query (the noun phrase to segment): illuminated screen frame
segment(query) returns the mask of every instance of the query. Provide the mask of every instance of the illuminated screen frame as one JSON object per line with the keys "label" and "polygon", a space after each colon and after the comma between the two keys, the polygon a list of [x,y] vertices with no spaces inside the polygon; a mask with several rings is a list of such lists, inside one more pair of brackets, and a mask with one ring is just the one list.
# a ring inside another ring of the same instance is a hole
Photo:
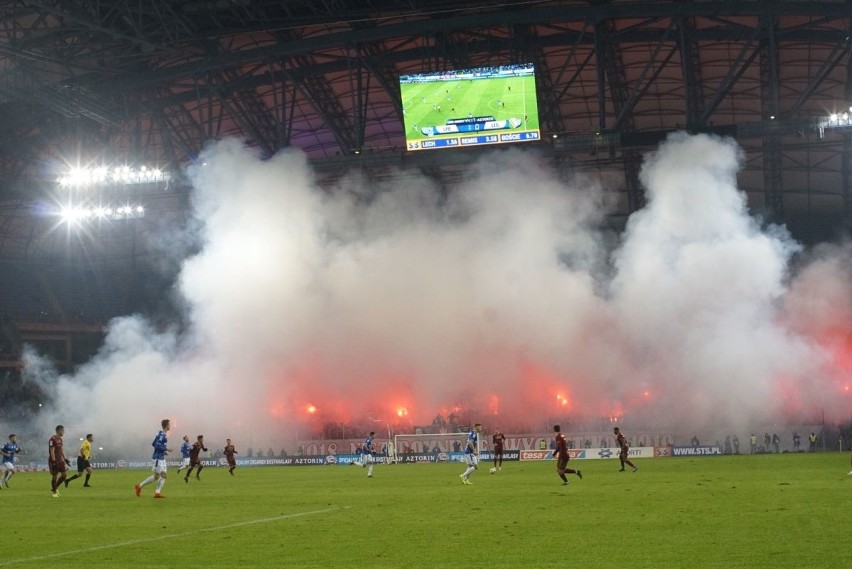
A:
{"label": "illuminated screen frame", "polygon": [[400,75],[400,89],[403,111],[406,145],[407,150],[412,151],[537,141],[541,140],[534,65],[527,63],[408,75]]}

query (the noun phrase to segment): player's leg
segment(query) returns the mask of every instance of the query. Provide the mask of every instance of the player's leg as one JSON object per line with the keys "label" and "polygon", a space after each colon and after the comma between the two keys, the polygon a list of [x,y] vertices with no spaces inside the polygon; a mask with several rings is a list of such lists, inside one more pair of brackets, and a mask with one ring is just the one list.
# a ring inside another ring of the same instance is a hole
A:
{"label": "player's leg", "polygon": [[565,469],[567,465],[567,461],[561,459],[557,459],[557,465],[556,469],[558,475],[563,482],[563,486],[569,484],[568,480],[565,474]]}
{"label": "player's leg", "polygon": [[469,481],[470,476],[478,469],[478,458],[476,455],[470,454],[469,466],[466,472],[466,477]]}
{"label": "player's leg", "polygon": [[[64,468],[59,470],[58,477],[57,477],[54,489],[54,494],[58,495],[58,489],[64,482],[66,478],[67,474]],[[62,466],[64,467],[64,463]]]}
{"label": "player's leg", "polygon": [[371,453],[370,455],[366,455],[367,465],[367,477],[372,477],[372,474],[374,466],[374,459]]}
{"label": "player's leg", "polygon": [[469,476],[474,472],[475,468],[473,465],[474,457],[472,454],[464,454],[467,466],[466,470],[459,476],[464,484],[470,484],[469,480]]}
{"label": "player's leg", "polygon": [[189,478],[191,474],[195,467],[194,465],[190,465],[184,477],[185,482],[188,483]]}
{"label": "player's leg", "polygon": [[159,475],[157,482],[154,498],[161,498],[163,497],[161,493],[163,487],[166,481],[167,474],[166,469],[165,460],[163,460]]}
{"label": "player's leg", "polygon": [[92,470],[91,466],[87,466],[86,470],[86,474],[84,482],[84,487],[90,487],[89,481],[91,477],[92,471]]}
{"label": "player's leg", "polygon": [[[582,473],[578,468],[577,470],[570,468],[568,468],[568,460],[566,460],[565,466],[563,470],[565,474],[573,474],[577,475],[581,480],[582,478]],[[570,456],[569,459],[570,461]]]}
{"label": "player's leg", "polygon": [[200,480],[200,475],[201,471],[203,468],[203,463],[199,462],[197,465],[196,474],[196,476],[195,476],[197,480]]}
{"label": "player's leg", "polygon": [[158,461],[155,460],[151,470],[152,474],[147,477],[141,482],[135,486],[135,491],[137,496],[140,496],[140,492],[143,487],[153,482],[158,479],[157,471],[158,467],[157,468]]}

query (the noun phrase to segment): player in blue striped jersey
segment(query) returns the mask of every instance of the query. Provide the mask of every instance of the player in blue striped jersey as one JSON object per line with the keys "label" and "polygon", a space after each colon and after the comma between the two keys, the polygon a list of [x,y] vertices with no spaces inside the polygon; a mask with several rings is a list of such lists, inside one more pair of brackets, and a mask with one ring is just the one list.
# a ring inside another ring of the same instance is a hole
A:
{"label": "player in blue striped jersey", "polygon": [[362,467],[367,467],[367,476],[371,478],[374,466],[374,452],[375,454],[374,440],[375,432],[372,430],[366,438],[362,447],[361,459],[355,463]]}
{"label": "player in blue striped jersey", "polygon": [[473,485],[469,479],[472,474],[478,467],[478,436],[482,429],[481,423],[476,423],[468,435],[467,440],[467,444],[464,451],[464,456],[468,466],[464,473],[460,475],[463,484],[468,485]]}
{"label": "player in blue striped jersey", "polygon": [[16,443],[16,434],[10,434],[8,442],[3,445],[2,450],[3,459],[2,460],[5,470],[3,475],[2,482],[8,489],[9,485],[9,480],[16,472],[14,467],[15,455],[23,451]]}
{"label": "player in blue striped jersey", "polygon": [[168,439],[167,435],[170,428],[170,419],[164,419],[161,423],[162,430],[159,431],[152,442],[153,451],[152,456],[153,463],[152,470],[153,474],[139,484],[135,486],[136,495],[140,496],[141,492],[141,488],[150,483],[156,481],[157,483],[154,498],[164,498],[161,491],[166,479],[167,469],[166,456],[171,450],[168,446]]}
{"label": "player in blue striped jersey", "polygon": [[192,445],[189,441],[188,435],[184,435],[182,439],[183,441],[180,450],[182,457],[182,461],[180,465],[177,470],[178,474],[183,468],[189,468],[190,464],[190,453],[192,449]]}

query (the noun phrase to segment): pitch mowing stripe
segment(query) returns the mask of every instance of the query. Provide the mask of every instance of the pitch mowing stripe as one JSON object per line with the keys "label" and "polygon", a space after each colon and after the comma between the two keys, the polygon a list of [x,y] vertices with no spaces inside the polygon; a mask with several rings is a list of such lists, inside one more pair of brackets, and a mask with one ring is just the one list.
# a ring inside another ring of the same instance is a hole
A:
{"label": "pitch mowing stripe", "polygon": [[213,532],[228,529],[301,517],[332,512],[347,508],[350,506],[343,506],[311,511],[245,521],[219,526],[199,529],[180,533],[170,534],[91,547],[34,557],[0,561],[0,567],[64,557],[72,555],[82,554],[116,548],[160,541],[177,538],[182,538],[207,532]]}

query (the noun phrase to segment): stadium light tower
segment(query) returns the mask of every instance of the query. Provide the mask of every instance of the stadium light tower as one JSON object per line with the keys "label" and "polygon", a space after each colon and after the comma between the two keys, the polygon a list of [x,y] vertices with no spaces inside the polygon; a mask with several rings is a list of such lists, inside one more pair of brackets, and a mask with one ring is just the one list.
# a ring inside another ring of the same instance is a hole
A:
{"label": "stadium light tower", "polygon": [[104,187],[168,182],[172,178],[168,172],[156,167],[143,166],[136,168],[125,165],[111,168],[106,166],[75,168],[71,168],[58,177],[57,181],[60,187],[75,188],[98,187]]}
{"label": "stadium light tower", "polygon": [[59,213],[63,220],[69,223],[81,224],[90,221],[112,221],[136,219],[144,217],[146,209],[144,205],[130,195],[138,186],[162,184],[168,185],[172,177],[169,172],[160,168],[145,165],[134,167],[125,164],[117,166],[104,165],[80,167],[70,167],[56,178],[64,204],[60,206]]}

